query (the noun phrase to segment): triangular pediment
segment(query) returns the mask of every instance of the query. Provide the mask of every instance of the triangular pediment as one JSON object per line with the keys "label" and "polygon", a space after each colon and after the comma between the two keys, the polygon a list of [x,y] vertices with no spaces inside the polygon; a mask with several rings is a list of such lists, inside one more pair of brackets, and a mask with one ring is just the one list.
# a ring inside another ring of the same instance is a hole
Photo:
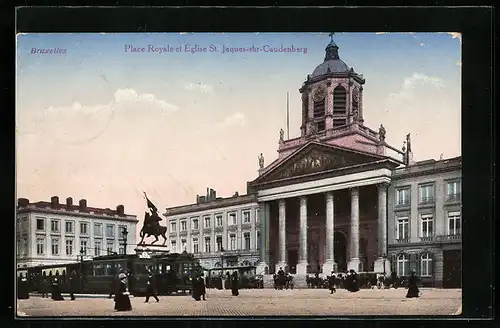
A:
{"label": "triangular pediment", "polygon": [[335,146],[322,144],[311,142],[291,155],[274,168],[254,181],[256,183],[261,183],[303,176],[326,171],[350,167],[362,164],[366,164],[376,162],[384,159],[384,157],[376,154],[368,154]]}

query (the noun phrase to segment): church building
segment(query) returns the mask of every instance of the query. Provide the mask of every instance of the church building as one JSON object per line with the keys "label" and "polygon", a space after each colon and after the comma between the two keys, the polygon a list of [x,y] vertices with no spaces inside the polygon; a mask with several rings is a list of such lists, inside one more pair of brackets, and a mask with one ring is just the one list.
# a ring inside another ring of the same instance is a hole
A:
{"label": "church building", "polygon": [[[196,239],[210,243],[194,252],[209,265],[220,261],[220,250],[232,249],[233,260],[238,265],[238,254],[243,252],[246,263],[256,264],[256,272],[268,277],[282,268],[296,276],[296,282],[305,281],[306,274],[319,273],[324,275],[353,269],[359,272],[389,273],[395,271],[402,277],[413,271],[423,278],[424,284],[435,286],[456,286],[460,284],[461,216],[460,182],[461,174],[461,158],[433,160],[418,162],[413,161],[410,134],[401,137],[404,145],[402,149],[391,146],[385,140],[386,131],[382,124],[374,130],[363,120],[363,99],[364,77],[346,64],[339,56],[339,48],[332,39],[326,48],[325,58],[306,79],[299,90],[302,96],[302,115],[301,136],[286,140],[281,129],[278,146],[278,158],[267,165],[261,153],[257,178],[247,183],[247,195],[208,199],[200,203],[167,209],[165,214],[170,228],[189,217],[202,217],[206,230],[199,228]],[[249,235],[248,245],[241,237]],[[234,234],[235,244],[230,245],[232,239]],[[172,238],[176,232],[169,231]]]}

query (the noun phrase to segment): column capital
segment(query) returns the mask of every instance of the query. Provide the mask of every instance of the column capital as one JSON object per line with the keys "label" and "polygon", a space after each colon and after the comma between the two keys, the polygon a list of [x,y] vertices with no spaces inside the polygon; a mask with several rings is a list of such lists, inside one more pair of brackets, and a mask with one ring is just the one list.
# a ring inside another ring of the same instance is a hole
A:
{"label": "column capital", "polygon": [[299,197],[300,203],[300,205],[303,206],[307,205],[307,196],[301,196]]}
{"label": "column capital", "polygon": [[325,195],[327,198],[330,197],[334,198],[334,191],[328,191],[324,193],[326,194]]}
{"label": "column capital", "polygon": [[378,184],[377,185],[378,190],[386,190],[389,186],[390,184],[387,182],[383,182]]}
{"label": "column capital", "polygon": [[359,187],[350,187],[349,190],[351,195],[359,195]]}
{"label": "column capital", "polygon": [[286,204],[286,200],[284,199],[280,199],[278,200],[278,204],[281,208],[281,206],[285,206]]}

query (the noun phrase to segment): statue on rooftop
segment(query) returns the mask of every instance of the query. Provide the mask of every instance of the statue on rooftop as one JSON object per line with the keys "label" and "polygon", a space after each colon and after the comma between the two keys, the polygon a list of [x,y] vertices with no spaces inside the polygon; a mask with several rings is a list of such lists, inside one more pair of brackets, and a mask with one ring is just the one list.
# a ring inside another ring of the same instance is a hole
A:
{"label": "statue on rooftop", "polygon": [[411,133],[407,134],[406,138],[407,150],[408,152],[412,152],[411,149],[411,145],[410,134]]}
{"label": "statue on rooftop", "polygon": [[261,153],[259,157],[258,156],[259,164],[260,169],[264,168],[264,157],[262,153]]}
{"label": "statue on rooftop", "polygon": [[386,131],[383,125],[381,123],[379,130],[379,140],[382,142],[386,141],[385,140],[386,135]]}
{"label": "statue on rooftop", "polygon": [[283,143],[284,141],[284,130],[282,129],[280,129],[279,143]]}

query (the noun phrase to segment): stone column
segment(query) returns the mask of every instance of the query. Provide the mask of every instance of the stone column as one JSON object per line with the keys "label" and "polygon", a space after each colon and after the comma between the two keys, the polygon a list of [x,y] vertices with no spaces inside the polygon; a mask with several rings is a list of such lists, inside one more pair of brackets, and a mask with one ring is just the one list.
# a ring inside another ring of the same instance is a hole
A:
{"label": "stone column", "polygon": [[299,243],[299,260],[297,266],[297,274],[302,275],[307,275],[307,267],[308,263],[307,254],[307,232],[308,234],[307,225],[307,198],[308,197],[304,196],[300,198],[300,220]]}
{"label": "stone column", "polygon": [[334,257],[334,196],[332,191],[326,193],[326,227],[325,231],[326,247],[325,262],[323,265],[323,274],[329,274],[336,269]]}
{"label": "stone column", "polygon": [[389,273],[390,271],[390,263],[387,258],[387,189],[388,185],[386,183],[378,184],[378,220],[377,224],[378,228],[378,257],[374,264],[374,272],[384,273],[382,272]]}
{"label": "stone column", "polygon": [[283,198],[278,201],[279,207],[279,240],[278,261],[276,264],[276,271],[277,273],[281,266],[285,271],[286,263],[286,202]]}
{"label": "stone column", "polygon": [[357,273],[359,270],[359,266],[360,262],[359,255],[359,189],[356,187],[350,189],[351,199],[351,210],[350,233],[350,259],[348,265],[348,269],[354,269]]}
{"label": "stone column", "polygon": [[260,231],[260,238],[259,259],[259,263],[256,270],[256,274],[264,274],[268,266],[266,262],[266,245],[267,247],[266,238],[266,204],[263,202],[259,203],[260,228],[259,233]]}

